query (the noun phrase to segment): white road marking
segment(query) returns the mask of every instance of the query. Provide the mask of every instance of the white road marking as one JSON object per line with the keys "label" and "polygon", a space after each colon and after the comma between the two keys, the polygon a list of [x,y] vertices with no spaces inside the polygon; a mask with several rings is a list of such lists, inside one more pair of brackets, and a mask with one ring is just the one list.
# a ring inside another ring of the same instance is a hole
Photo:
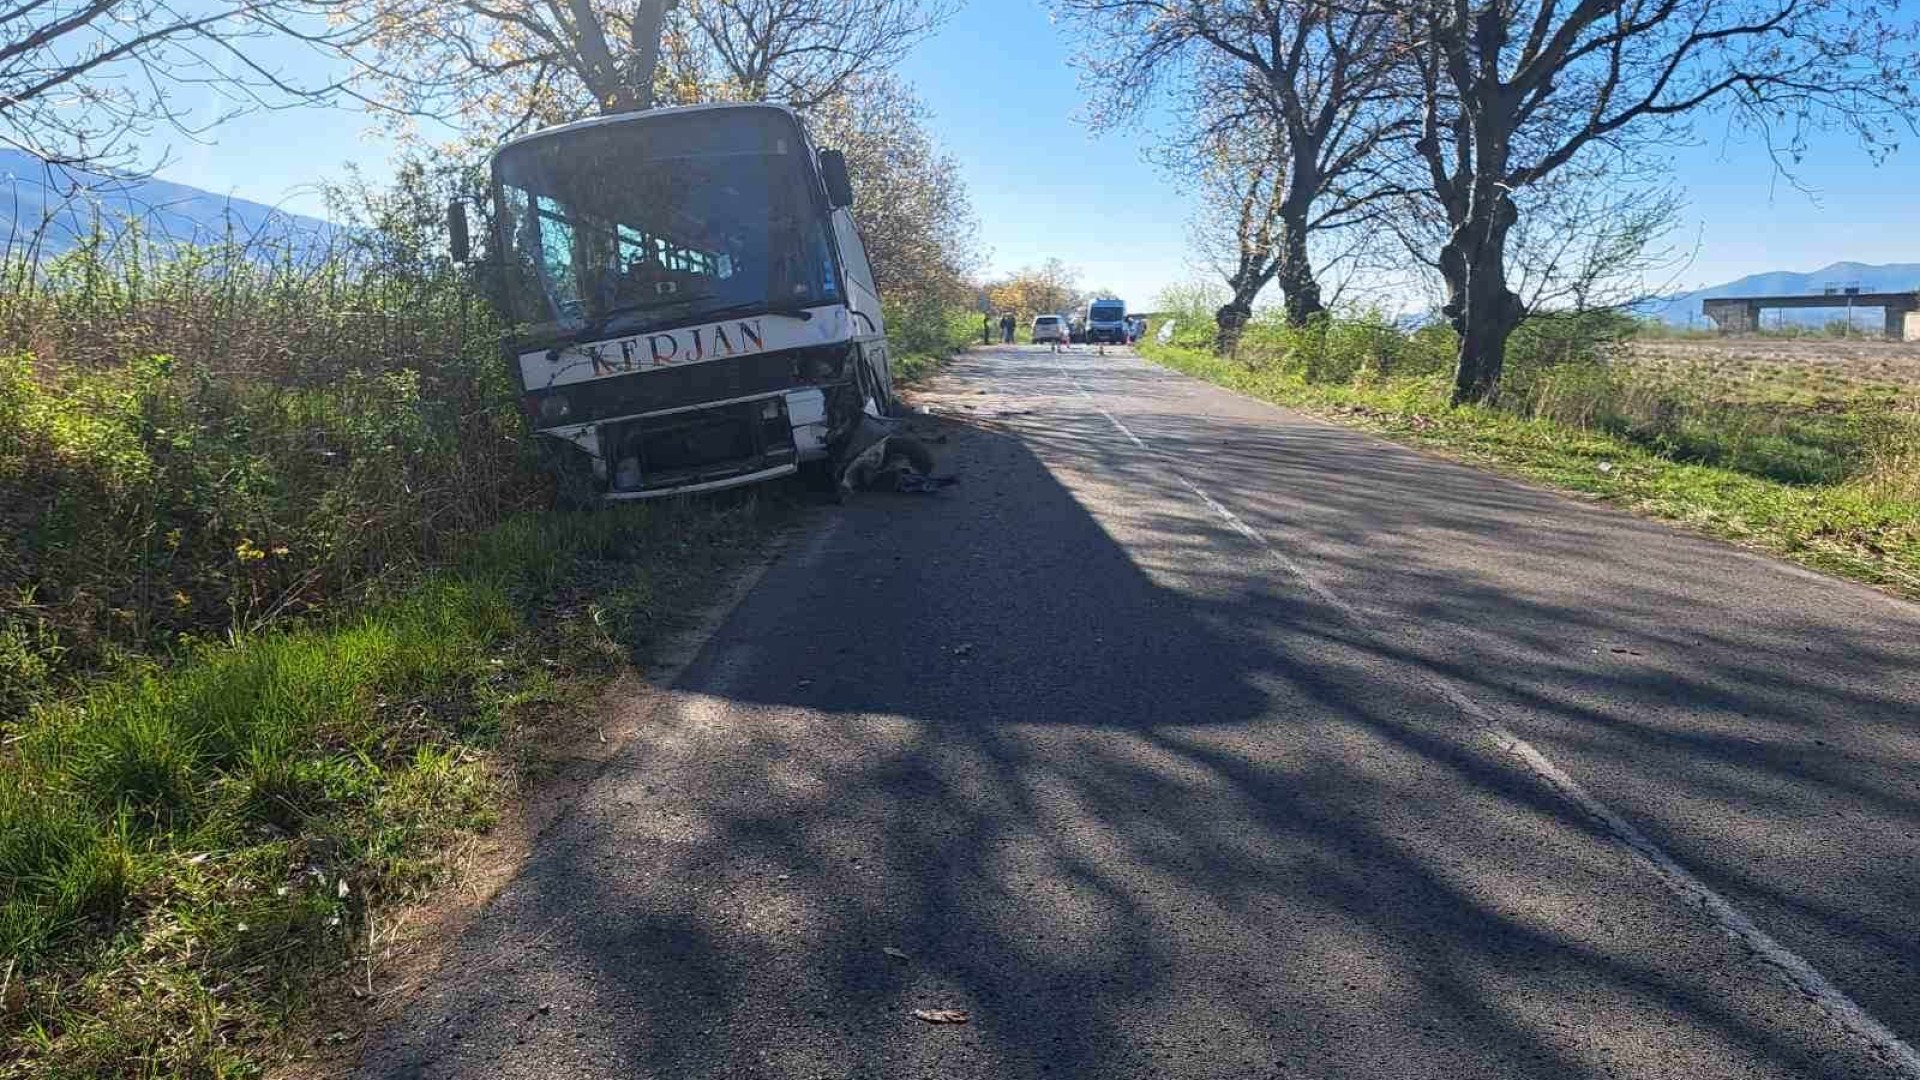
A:
{"label": "white road marking", "polygon": [[[1845,1031],[1861,1040],[1908,1080],[1920,1080],[1920,1054],[1822,975],[1810,963],[1773,938],[1734,905],[1679,864],[1617,812],[1599,800],[1539,750],[1503,725],[1485,708],[1449,680],[1431,677],[1428,681],[1499,749],[1515,757],[1586,815],[1597,821],[1674,895],[1705,912],[1722,932],[1746,946],[1793,988],[1804,995]],[[1150,446],[1096,400],[1091,392],[1063,366],[1058,371],[1088,404],[1139,449],[1158,458],[1169,473],[1239,534],[1253,542],[1277,565],[1363,633],[1385,644],[1385,634],[1263,535],[1179,471],[1168,456]]]}

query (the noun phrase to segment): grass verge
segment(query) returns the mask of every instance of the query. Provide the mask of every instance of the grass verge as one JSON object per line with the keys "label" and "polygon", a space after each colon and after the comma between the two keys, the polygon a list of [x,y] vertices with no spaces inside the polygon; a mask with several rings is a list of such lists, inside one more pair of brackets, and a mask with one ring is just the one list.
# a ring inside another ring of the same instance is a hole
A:
{"label": "grass verge", "polygon": [[902,304],[889,307],[886,315],[891,349],[890,361],[896,382],[902,385],[913,385],[929,377],[940,369],[953,354],[966,348],[979,337],[979,314],[928,304],[912,305]]}
{"label": "grass verge", "polygon": [[923,352],[900,355],[893,358],[895,379],[899,384],[910,386],[916,384],[935,374],[945,363],[951,354]]}
{"label": "grass verge", "polygon": [[1872,475],[1840,483],[1795,484],[1732,469],[1673,460],[1630,438],[1547,419],[1529,418],[1487,408],[1448,408],[1445,375],[1426,375],[1355,383],[1315,383],[1278,367],[1249,365],[1192,349],[1143,342],[1141,353],[1162,365],[1260,399],[1292,407],[1517,476],[1581,494],[1911,597],[1920,599],[1920,500]]}
{"label": "grass verge", "polygon": [[0,1077],[250,1077],[297,1050],[287,1032],[316,997],[371,985],[370,939],[381,909],[422,896],[446,875],[462,840],[488,828],[512,794],[543,715],[582,700],[650,642],[697,612],[762,541],[784,509],[752,495],[677,505],[626,506],[593,513],[515,515],[474,539],[457,561],[356,614],[199,648],[168,665],[99,682],[74,696],[40,705],[12,726],[0,762],[0,939],[5,949]]}

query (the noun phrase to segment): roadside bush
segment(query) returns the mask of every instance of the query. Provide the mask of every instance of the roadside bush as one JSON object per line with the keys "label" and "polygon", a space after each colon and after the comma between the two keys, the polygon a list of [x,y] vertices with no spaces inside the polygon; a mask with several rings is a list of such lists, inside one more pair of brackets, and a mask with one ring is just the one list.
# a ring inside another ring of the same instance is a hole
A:
{"label": "roadside bush", "polygon": [[1185,349],[1207,350],[1212,349],[1216,332],[1215,312],[1225,299],[1224,293],[1216,287],[1204,283],[1196,282],[1168,287],[1157,297],[1156,306],[1164,316],[1152,329],[1155,335],[1166,320],[1173,320],[1174,329],[1171,345]]}
{"label": "roadside bush", "polygon": [[191,640],[246,632],[273,620],[338,604],[366,582],[438,558],[451,542],[540,499],[542,481],[526,464],[508,375],[496,358],[496,329],[451,266],[424,258],[402,264],[368,242],[336,237],[325,250],[162,249],[93,243],[38,267],[6,267],[0,304],[0,714],[16,713],[66,673],[110,667],[125,655],[166,651]]}
{"label": "roadside bush", "polygon": [[1260,311],[1244,331],[1236,358],[1256,368],[1274,368],[1313,384],[1370,383],[1399,376],[1426,375],[1452,368],[1455,338],[1445,325],[1425,326],[1409,332],[1376,310],[1316,318],[1306,327],[1290,327],[1277,310]]}
{"label": "roadside bush", "polygon": [[[1540,314],[1524,321],[1510,340],[1506,373],[1495,408],[1504,413],[1616,436],[1673,461],[1714,466],[1793,485],[1869,484],[1881,492],[1910,491],[1920,427],[1913,396],[1880,390],[1813,397],[1767,392],[1765,387],[1705,365],[1636,364],[1627,350],[1642,325],[1617,311]],[[1436,321],[1410,331],[1373,312],[1345,313],[1298,328],[1287,326],[1273,310],[1258,314],[1243,335],[1234,362],[1260,378],[1292,380],[1301,386],[1361,391],[1378,404],[1429,412],[1445,410],[1445,377],[1452,369],[1458,341],[1450,328]]]}
{"label": "roadside bush", "polygon": [[1577,312],[1550,312],[1533,315],[1522,321],[1509,339],[1506,356],[1506,377],[1524,377],[1529,371],[1560,367],[1568,364],[1602,362],[1612,357],[1616,348],[1635,334],[1638,324],[1629,314],[1607,310]]}
{"label": "roadside bush", "polygon": [[925,376],[941,361],[979,340],[980,326],[978,313],[932,301],[897,300],[887,302],[885,315],[891,354],[897,377],[904,382],[912,382]]}

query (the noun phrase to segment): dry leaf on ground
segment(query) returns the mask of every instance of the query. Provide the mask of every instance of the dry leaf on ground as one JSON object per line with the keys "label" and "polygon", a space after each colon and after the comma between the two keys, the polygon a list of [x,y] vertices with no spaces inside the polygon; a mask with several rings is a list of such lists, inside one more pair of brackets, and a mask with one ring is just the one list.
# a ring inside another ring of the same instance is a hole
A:
{"label": "dry leaf on ground", "polygon": [[912,1014],[918,1019],[930,1024],[963,1024],[968,1022],[970,1017],[967,1011],[958,1009],[915,1009]]}

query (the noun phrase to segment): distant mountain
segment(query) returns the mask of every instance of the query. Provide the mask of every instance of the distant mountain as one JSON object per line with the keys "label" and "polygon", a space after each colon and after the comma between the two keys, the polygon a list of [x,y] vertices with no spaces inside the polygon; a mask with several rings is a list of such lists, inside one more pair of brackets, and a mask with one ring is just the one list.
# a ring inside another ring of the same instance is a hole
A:
{"label": "distant mountain", "polygon": [[18,254],[37,249],[42,257],[70,250],[93,231],[96,221],[108,234],[117,234],[129,221],[136,222],[145,236],[160,245],[222,242],[230,237],[239,243],[292,240],[299,249],[322,245],[336,227],[326,221],[156,178],[116,176],[53,165],[22,151],[0,148],[0,236],[5,238],[7,251]]}
{"label": "distant mountain", "polygon": [[[1888,292],[1920,289],[1920,263],[1872,265],[1854,262],[1840,262],[1806,273],[1778,271],[1750,275],[1725,284],[1709,287],[1650,302],[1641,307],[1643,313],[1675,326],[1710,326],[1702,315],[1702,299],[1823,293],[1828,286],[1858,286],[1862,292]],[[1837,317],[1834,309],[1793,309],[1765,314],[1769,326],[1777,316],[1787,322],[1817,326]],[[1840,299],[1835,308],[1845,310],[1845,301]]]}

